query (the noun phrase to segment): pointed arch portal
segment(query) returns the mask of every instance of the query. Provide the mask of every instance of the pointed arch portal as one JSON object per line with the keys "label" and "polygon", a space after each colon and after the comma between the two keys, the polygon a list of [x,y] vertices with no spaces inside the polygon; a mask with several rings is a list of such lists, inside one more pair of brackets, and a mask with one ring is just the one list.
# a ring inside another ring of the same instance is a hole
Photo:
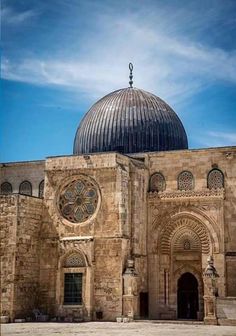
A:
{"label": "pointed arch portal", "polygon": [[197,319],[197,314],[199,310],[199,303],[198,286],[198,282],[196,278],[192,273],[187,272],[183,274],[182,275],[178,281],[177,302],[177,306],[178,318],[181,319]]}

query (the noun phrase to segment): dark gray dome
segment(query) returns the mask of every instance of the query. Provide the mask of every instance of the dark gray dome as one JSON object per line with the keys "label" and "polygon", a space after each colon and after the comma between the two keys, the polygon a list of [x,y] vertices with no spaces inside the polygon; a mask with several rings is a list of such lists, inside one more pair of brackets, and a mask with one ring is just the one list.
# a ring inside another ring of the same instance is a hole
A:
{"label": "dark gray dome", "polygon": [[94,104],[86,114],[82,120],[77,130],[74,142],[74,148],[73,153],[78,154],[99,152],[116,151],[123,153],[134,153],[148,151],[164,151],[182,149],[188,149],[188,143],[185,130],[180,120],[171,107],[158,97],[146,91],[130,87],[115,91],[107,95]]}

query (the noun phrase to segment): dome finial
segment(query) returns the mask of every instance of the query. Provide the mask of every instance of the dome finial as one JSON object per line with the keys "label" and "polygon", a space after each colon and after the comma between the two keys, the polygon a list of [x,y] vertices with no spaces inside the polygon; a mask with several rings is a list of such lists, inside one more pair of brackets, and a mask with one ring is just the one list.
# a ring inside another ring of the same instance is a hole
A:
{"label": "dome finial", "polygon": [[130,73],[129,78],[130,80],[129,83],[131,89],[133,86],[133,73],[132,75],[133,68],[133,64],[131,63],[129,63],[129,67]]}

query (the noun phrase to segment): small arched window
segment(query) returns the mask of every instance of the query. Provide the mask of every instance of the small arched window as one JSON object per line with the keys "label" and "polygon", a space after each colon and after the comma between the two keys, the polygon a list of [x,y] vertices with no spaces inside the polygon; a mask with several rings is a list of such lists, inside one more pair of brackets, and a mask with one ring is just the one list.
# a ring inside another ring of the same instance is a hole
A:
{"label": "small arched window", "polygon": [[221,170],[214,168],[208,173],[207,182],[207,187],[210,189],[216,189],[223,188],[224,186],[224,176]]}
{"label": "small arched window", "polygon": [[43,198],[44,192],[44,180],[42,180],[39,184],[39,190],[38,194],[39,198]]}
{"label": "small arched window", "polygon": [[166,182],[164,176],[159,172],[157,173],[155,173],[151,176],[149,184],[149,190],[153,192],[156,191],[156,192],[163,191],[166,189]]}
{"label": "small arched window", "polygon": [[3,182],[1,185],[0,189],[0,193],[3,194],[11,194],[12,192],[12,185],[8,182]]}
{"label": "small arched window", "polygon": [[65,260],[64,265],[64,267],[68,268],[75,267],[85,267],[86,265],[85,260],[82,254],[77,252],[78,253],[73,253],[68,256]]}
{"label": "small arched window", "polygon": [[23,195],[27,195],[32,196],[32,186],[30,182],[28,181],[24,181],[20,184],[19,189],[19,193]]}
{"label": "small arched window", "polygon": [[184,171],[180,173],[178,177],[178,190],[192,190],[194,187],[194,179],[192,173],[188,171]]}
{"label": "small arched window", "polygon": [[190,250],[191,247],[190,242],[189,240],[185,240],[183,246],[184,250]]}

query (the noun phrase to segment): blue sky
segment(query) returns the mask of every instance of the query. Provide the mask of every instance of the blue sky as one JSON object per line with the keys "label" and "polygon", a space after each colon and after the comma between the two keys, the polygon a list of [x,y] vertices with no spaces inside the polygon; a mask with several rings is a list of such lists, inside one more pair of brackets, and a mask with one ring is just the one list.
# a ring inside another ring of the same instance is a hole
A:
{"label": "blue sky", "polygon": [[0,162],[42,159],[48,156],[71,154],[75,132],[82,116],[97,99],[114,90],[128,86],[128,62],[134,62],[134,86],[150,91],[165,100],[177,113],[181,119],[188,135],[190,148],[200,148],[231,145],[236,145],[236,0],[201,0],[197,1],[185,0],[144,0],[97,1],[83,0],[2,0],[1,112],[0,117]]}

